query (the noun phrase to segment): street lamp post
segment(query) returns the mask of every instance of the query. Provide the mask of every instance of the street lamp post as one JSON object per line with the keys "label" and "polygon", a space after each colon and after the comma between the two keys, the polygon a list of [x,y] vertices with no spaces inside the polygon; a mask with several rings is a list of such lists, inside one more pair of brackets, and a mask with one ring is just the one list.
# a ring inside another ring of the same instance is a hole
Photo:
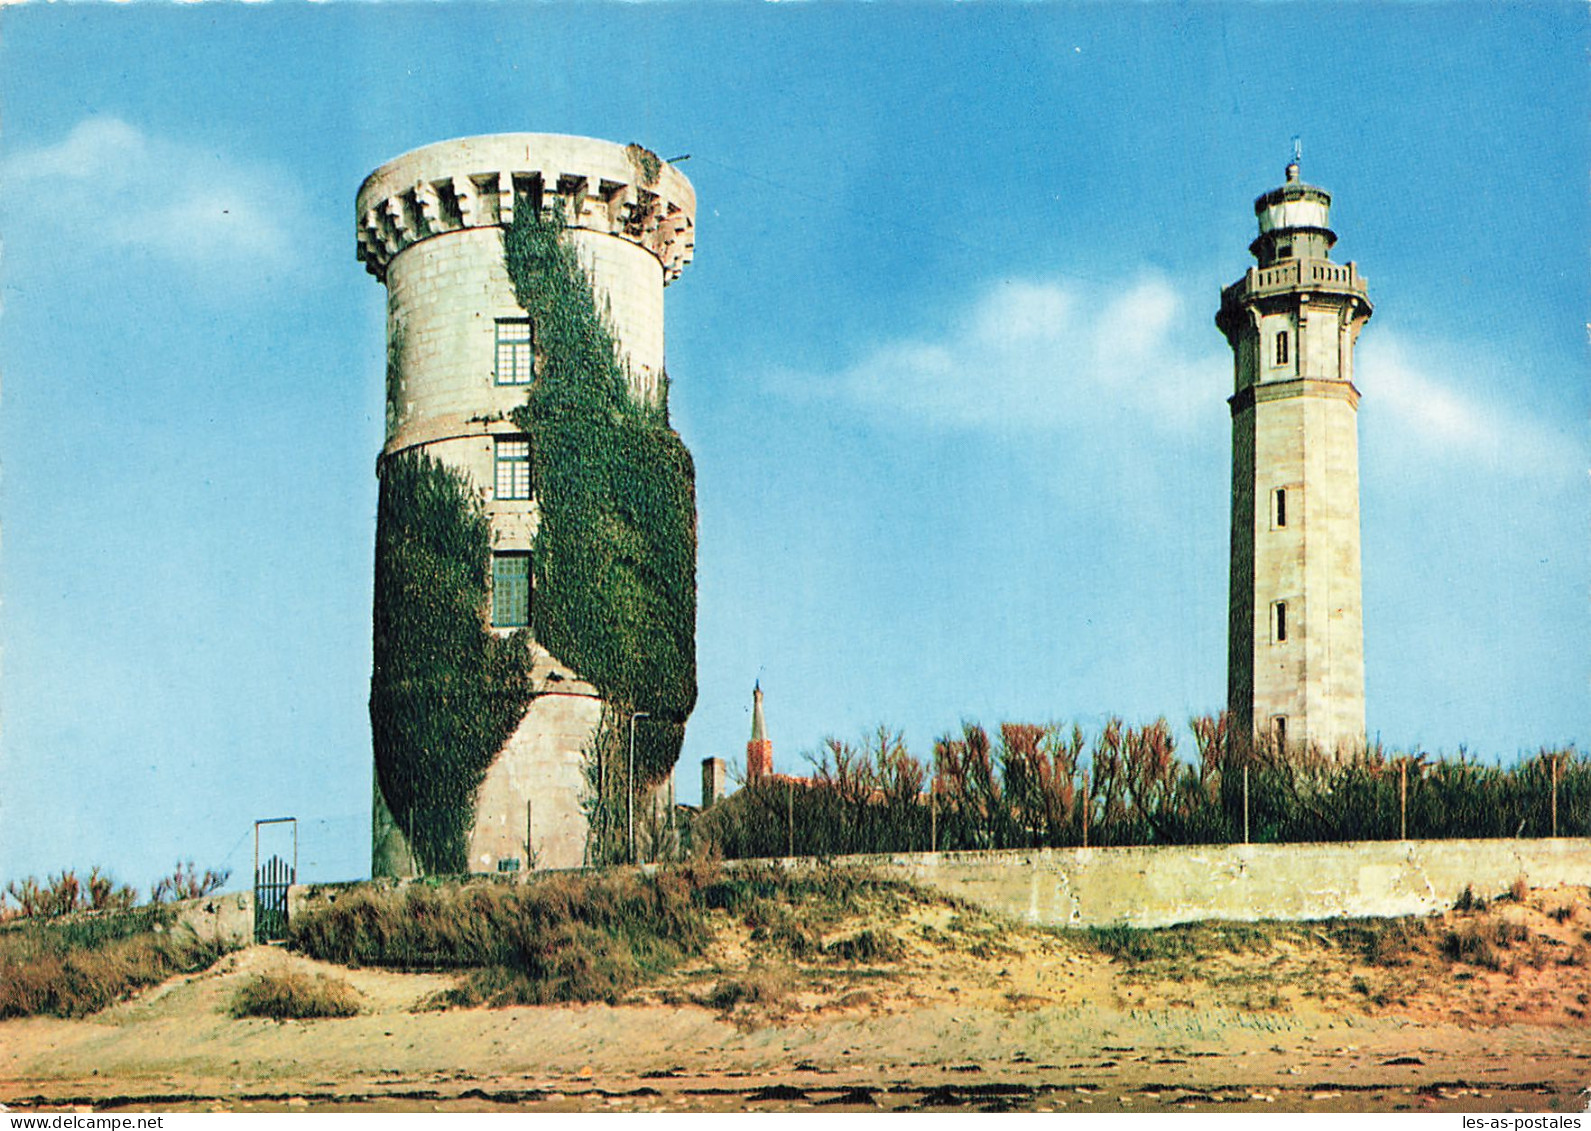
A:
{"label": "street lamp post", "polygon": [[636,720],[643,717],[650,717],[650,712],[638,711],[632,714],[630,729],[629,760],[627,783],[627,819],[629,855],[632,864],[638,863],[636,851],[634,820],[634,776]]}

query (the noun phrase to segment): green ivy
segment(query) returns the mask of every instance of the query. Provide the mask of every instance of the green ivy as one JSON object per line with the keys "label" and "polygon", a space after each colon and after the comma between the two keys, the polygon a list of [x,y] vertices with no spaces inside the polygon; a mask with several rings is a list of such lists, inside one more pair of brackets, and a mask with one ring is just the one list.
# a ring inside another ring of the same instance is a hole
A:
{"label": "green ivy", "polygon": [[527,632],[497,637],[486,625],[491,554],[489,525],[481,504],[466,477],[423,454],[404,452],[383,460],[380,470],[375,563],[374,668],[370,706],[378,787],[423,874],[467,872],[467,835],[474,818],[476,793],[492,761],[514,731],[534,695]]}
{"label": "green ivy", "polygon": [[[540,645],[594,686],[622,721],[638,710],[651,714],[636,730],[636,777],[653,784],[671,773],[682,746],[685,722],[695,703],[696,524],[693,462],[679,435],[669,426],[665,400],[653,405],[634,400],[612,336],[574,250],[565,240],[561,202],[540,213],[521,197],[504,235],[505,264],[517,298],[535,326],[539,372],[514,420],[532,439],[532,458],[540,515],[533,556],[533,630]],[[630,738],[623,726],[607,728],[612,754]]]}
{"label": "green ivy", "polygon": [[657,184],[661,171],[662,161],[655,153],[636,143],[631,143],[625,147],[627,156],[637,171],[642,185],[649,188]]}
{"label": "green ivy", "polygon": [[[533,554],[533,630],[536,641],[598,690],[608,705],[589,752],[603,768],[595,800],[587,806],[603,860],[616,849],[622,830],[604,798],[625,796],[630,715],[648,711],[635,732],[636,777],[650,784],[672,772],[696,695],[694,639],[696,530],[693,463],[666,414],[666,385],[659,405],[634,402],[613,339],[573,250],[564,242],[561,204],[540,215],[523,199],[504,237],[505,257],[519,302],[535,322],[540,372],[514,422],[530,436],[540,521]],[[467,842],[480,783],[537,692],[530,677],[530,632],[497,636],[487,627],[491,547],[489,521],[467,478],[423,454],[407,452],[382,460],[376,550],[374,668],[370,706],[378,787],[422,874],[468,871]],[[388,394],[402,385],[400,326],[389,345]]]}

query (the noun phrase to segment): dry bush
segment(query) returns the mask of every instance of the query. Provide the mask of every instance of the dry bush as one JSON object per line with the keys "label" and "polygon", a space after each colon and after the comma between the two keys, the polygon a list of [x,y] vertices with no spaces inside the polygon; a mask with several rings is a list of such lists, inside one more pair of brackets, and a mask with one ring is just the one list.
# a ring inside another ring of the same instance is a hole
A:
{"label": "dry bush", "polygon": [[493,1007],[598,1001],[616,1005],[626,993],[640,983],[653,967],[625,936],[610,934],[583,923],[565,922],[543,934],[533,952],[524,954],[519,961],[470,972],[458,985],[437,995],[426,1007],[487,1005]]}
{"label": "dry bush", "polygon": [[491,880],[452,883],[418,882],[399,889],[368,885],[339,892],[297,916],[289,927],[290,946],[315,957],[340,963],[470,971],[458,985],[427,1002],[428,1007],[531,1004],[568,1001],[619,1001],[633,989],[703,951],[712,936],[709,917],[714,910],[744,918],[756,937],[796,957],[817,953],[817,929],[865,905],[896,906],[909,886],[827,868],[788,874],[777,868],[744,868],[728,874],[714,861],[659,869],[648,876],[632,871],[547,875],[511,885]]}
{"label": "dry bush", "polygon": [[84,910],[123,911],[131,909],[137,902],[136,891],[127,885],[118,884],[97,867],[92,868],[86,880],[81,880],[73,870],[65,870],[41,883],[34,877],[9,882],[4,894],[17,903],[14,916],[24,918],[57,917]]}
{"label": "dry bush", "polygon": [[1358,949],[1368,964],[1383,967],[1407,966],[1422,942],[1430,936],[1432,928],[1429,920],[1410,918],[1388,920],[1372,919],[1348,921],[1336,921],[1331,924],[1336,942]]}
{"label": "dry bush", "polygon": [[1504,962],[1499,951],[1511,949],[1514,944],[1527,941],[1531,935],[1527,927],[1497,918],[1472,920],[1445,932],[1440,945],[1441,952],[1451,961],[1462,962],[1496,971],[1503,968]]}
{"label": "dry bush", "polygon": [[621,1002],[630,992],[707,949],[715,912],[745,921],[755,940],[775,949],[781,958],[807,958],[822,953],[818,941],[822,929],[864,909],[895,915],[915,894],[908,883],[881,880],[855,870],[817,868],[788,873],[776,867],[746,867],[727,873],[716,860],[661,868],[649,875],[628,871],[552,874],[510,884],[490,879],[455,882],[421,881],[401,887],[366,885],[326,893],[322,902],[298,914],[289,926],[290,946],[314,957],[344,964],[466,971],[458,984],[424,1002],[425,1008],[484,1005],[497,1006],[575,1001]]}
{"label": "dry bush", "polygon": [[137,902],[137,893],[131,886],[118,883],[95,867],[91,869],[87,882],[88,902],[91,910],[125,911],[130,910]]}
{"label": "dry bush", "polygon": [[819,951],[819,939],[809,920],[787,904],[770,899],[758,899],[746,913],[745,922],[752,930],[751,939],[760,942],[771,942],[793,958],[806,958]]}
{"label": "dry bush", "polygon": [[157,904],[204,897],[220,890],[230,876],[230,870],[206,869],[203,873],[197,872],[193,860],[185,862],[178,861],[172,873],[157,880],[151,889],[151,902]]}
{"label": "dry bush", "polygon": [[73,1018],[93,1013],[171,976],[206,969],[227,950],[220,942],[200,940],[191,930],[172,930],[169,912],[147,908],[125,913],[101,915],[59,922],[29,923],[0,932],[0,1018],[46,1014]]}
{"label": "dry bush", "polygon": [[711,991],[699,999],[699,1003],[717,1009],[728,1011],[740,1005],[771,1005],[784,1000],[791,992],[791,972],[783,967],[754,966],[740,977],[720,980]]}
{"label": "dry bush", "polygon": [[832,941],[822,948],[825,957],[841,961],[861,963],[888,962],[898,962],[905,957],[905,948],[900,939],[890,933],[869,928],[851,936]]}
{"label": "dry bush", "polygon": [[1526,878],[1522,875],[1515,878],[1508,890],[1507,897],[1513,902],[1520,905],[1526,904],[1529,899],[1530,889]]}
{"label": "dry bush", "polygon": [[231,1002],[230,1011],[235,1018],[260,1017],[278,1020],[351,1017],[361,1012],[361,995],[347,982],[321,974],[311,975],[297,972],[257,974],[237,990]]}

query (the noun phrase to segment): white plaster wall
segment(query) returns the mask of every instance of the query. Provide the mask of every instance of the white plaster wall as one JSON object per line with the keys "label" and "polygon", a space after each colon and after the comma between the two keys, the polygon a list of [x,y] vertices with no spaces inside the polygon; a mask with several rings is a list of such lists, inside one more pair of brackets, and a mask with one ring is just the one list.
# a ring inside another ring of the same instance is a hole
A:
{"label": "white plaster wall", "polygon": [[864,856],[782,862],[787,867],[855,867],[904,877],[998,913],[1039,925],[1087,927],[1121,924],[1144,928],[1207,920],[1251,921],[1419,915],[1450,909],[1467,885],[1484,898],[1502,893],[1519,877],[1536,888],[1591,884],[1591,838],[1508,840],[1393,841],[1317,844],[1104,848]]}

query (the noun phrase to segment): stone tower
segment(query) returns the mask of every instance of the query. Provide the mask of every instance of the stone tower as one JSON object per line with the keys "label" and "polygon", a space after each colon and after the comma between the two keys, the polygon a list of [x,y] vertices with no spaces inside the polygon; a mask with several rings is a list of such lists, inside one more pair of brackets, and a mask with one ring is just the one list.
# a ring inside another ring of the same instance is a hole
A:
{"label": "stone tower", "polygon": [[1354,263],[1337,264],[1328,257],[1336,237],[1329,225],[1330,194],[1300,180],[1297,162],[1287,166],[1285,183],[1254,201],[1259,233],[1249,249],[1259,263],[1224,291],[1216,322],[1234,352],[1233,443],[1229,626],[1228,709],[1234,734],[1271,736],[1286,745],[1308,744],[1329,752],[1361,742],[1365,733],[1357,428],[1358,391],[1353,382],[1353,345],[1373,309]]}
{"label": "stone tower", "polygon": [[773,773],[773,745],[767,736],[763,707],[763,696],[759,681],[754,685],[753,700],[753,716],[751,734],[746,749],[746,779],[748,783]]}
{"label": "stone tower", "polygon": [[[500,636],[530,624],[531,552],[539,519],[530,469],[530,437],[511,421],[510,412],[524,404],[538,365],[537,330],[518,303],[505,266],[501,233],[521,201],[538,208],[561,198],[569,239],[591,280],[598,305],[604,307],[635,398],[655,403],[665,398],[663,291],[694,255],[694,188],[675,168],[639,147],[586,138],[539,134],[502,134],[439,142],[409,152],[371,172],[357,193],[357,256],[386,288],[389,369],[385,438],[377,470],[404,452],[418,451],[463,474],[484,503],[492,550],[490,607],[480,614]],[[532,861],[546,868],[582,865],[586,834],[583,756],[604,707],[594,688],[534,644],[532,676],[541,690],[490,766],[474,798],[474,818],[466,834],[469,871],[514,870]],[[372,874],[403,875],[415,869],[407,831],[394,821],[377,776]]]}
{"label": "stone tower", "polygon": [[725,761],[717,757],[709,757],[702,760],[701,767],[701,799],[700,808],[705,811],[726,797],[727,769]]}

